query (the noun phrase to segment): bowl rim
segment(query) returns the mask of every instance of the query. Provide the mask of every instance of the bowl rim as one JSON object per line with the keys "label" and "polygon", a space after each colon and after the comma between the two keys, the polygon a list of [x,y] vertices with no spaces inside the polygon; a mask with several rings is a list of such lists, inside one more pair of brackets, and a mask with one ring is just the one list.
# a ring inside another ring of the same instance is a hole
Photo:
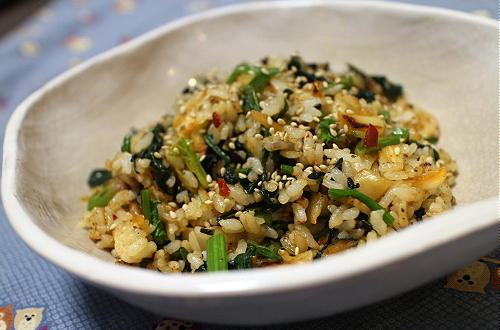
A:
{"label": "bowl rim", "polygon": [[[23,120],[34,104],[48,92],[93,66],[106,61],[115,56],[135,50],[143,44],[188,25],[219,17],[250,11],[285,8],[310,7],[340,7],[349,8],[369,7],[406,15],[411,14],[429,15],[455,20],[466,21],[497,29],[497,21],[447,9],[408,4],[366,0],[354,1],[343,0],[335,1],[322,0],[313,2],[302,1],[277,1],[240,4],[225,6],[175,20],[152,30],[130,41],[91,58],[51,80],[24,100],[11,115],[5,132],[3,166],[1,188],[3,205],[11,225],[24,242],[39,255],[74,275],[100,286],[133,293],[170,297],[196,297],[201,298],[246,295],[270,294],[283,291],[308,288],[362,274],[416,255],[483,229],[496,227],[498,215],[498,196],[457,207],[436,217],[432,222],[414,224],[409,228],[371,244],[369,249],[364,248],[352,250],[310,263],[241,271],[193,274],[167,274],[131,267],[125,267],[104,261],[58,242],[34,223],[16,196],[16,170],[18,134]],[[441,236],[435,237],[426,244],[422,244],[422,237],[432,237],[436,231],[442,232]],[[465,214],[473,215],[478,221],[467,221]],[[114,271],[121,271],[118,282]],[[400,241],[407,241],[406,245],[400,246]],[[294,271],[294,276],[290,276],[290,271]],[[452,221],[454,226],[447,226]]]}

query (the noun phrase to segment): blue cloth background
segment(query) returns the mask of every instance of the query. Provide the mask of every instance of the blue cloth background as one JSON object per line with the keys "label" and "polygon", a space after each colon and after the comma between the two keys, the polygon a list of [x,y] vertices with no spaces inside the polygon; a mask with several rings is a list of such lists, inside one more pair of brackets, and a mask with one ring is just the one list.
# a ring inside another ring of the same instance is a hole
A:
{"label": "blue cloth background", "polygon": [[[16,29],[0,40],[0,128],[2,132],[10,115],[19,102],[50,79],[75,64],[176,18],[206,9],[246,1],[238,0],[170,0],[158,1],[136,0],[61,0],[53,1]],[[10,227],[1,208],[0,214],[0,307],[12,304],[15,310],[30,307],[45,307],[41,326],[51,329],[155,329],[162,318],[131,306],[99,290],[81,282],[40,258],[25,246]],[[485,294],[457,291],[443,287],[447,280],[443,278],[399,297],[360,309],[324,319],[273,327],[277,329],[326,328],[384,328],[418,329],[425,328],[461,328],[498,329],[497,289],[488,287]],[[440,6],[470,12],[477,10],[487,10],[492,17],[498,18],[498,2],[493,0],[405,0],[401,2]],[[199,328],[210,329],[223,328],[209,325],[194,325]],[[497,275],[498,267],[489,265]]]}

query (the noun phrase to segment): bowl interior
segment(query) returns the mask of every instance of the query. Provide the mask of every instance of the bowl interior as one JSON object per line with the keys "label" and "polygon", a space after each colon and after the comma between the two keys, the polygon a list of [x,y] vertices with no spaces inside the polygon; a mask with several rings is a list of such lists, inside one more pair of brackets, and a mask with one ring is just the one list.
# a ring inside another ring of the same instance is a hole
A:
{"label": "bowl interior", "polygon": [[411,11],[383,6],[339,3],[310,6],[275,4],[280,10],[259,7],[226,15],[207,14],[148,35],[145,40],[135,41],[79,69],[45,88],[29,107],[18,132],[15,195],[35,223],[51,236],[66,245],[107,260],[112,260],[108,253],[98,250],[77,223],[86,205],[79,198],[89,193],[85,181],[92,168],[100,167],[119,149],[122,138],[131,127],[140,127],[152,123],[163,114],[171,110],[176,97],[192,75],[216,68],[229,71],[242,60],[257,60],[266,55],[287,55],[297,51],[308,61],[327,61],[337,68],[342,68],[345,62],[353,63],[368,72],[384,74],[392,80],[403,84],[409,100],[429,110],[438,117],[442,132],[440,143],[457,161],[460,172],[454,192],[459,204],[467,204],[498,195],[498,148],[497,31],[491,23],[438,14],[430,15],[424,11]]}

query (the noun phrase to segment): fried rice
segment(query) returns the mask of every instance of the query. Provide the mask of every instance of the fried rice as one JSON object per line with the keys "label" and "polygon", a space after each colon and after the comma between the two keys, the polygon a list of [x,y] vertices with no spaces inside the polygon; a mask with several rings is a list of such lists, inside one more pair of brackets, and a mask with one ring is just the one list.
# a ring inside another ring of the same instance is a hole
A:
{"label": "fried rice", "polygon": [[270,56],[257,63],[242,63],[229,75],[217,71],[191,78],[174,107],[174,115],[165,114],[155,125],[139,130],[133,129],[125,136],[120,150],[100,169],[94,170],[87,181],[93,192],[81,222],[99,248],[108,249],[118,262],[165,272],[191,272],[241,269],[311,261],[367,244],[451,208],[455,201],[451,191],[457,171],[456,164],[444,150],[436,146],[439,136],[438,123],[432,115],[406,101],[402,87],[383,76],[369,75],[352,65],[343,73],[334,73],[327,63],[306,63],[299,55],[286,58]]}

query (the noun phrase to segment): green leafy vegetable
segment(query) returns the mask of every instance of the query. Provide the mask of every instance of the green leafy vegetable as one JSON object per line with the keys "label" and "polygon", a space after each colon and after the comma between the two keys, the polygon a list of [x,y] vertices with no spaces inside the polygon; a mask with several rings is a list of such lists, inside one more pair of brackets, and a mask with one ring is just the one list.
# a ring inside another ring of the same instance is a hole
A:
{"label": "green leafy vegetable", "polygon": [[391,101],[395,101],[400,97],[402,96],[403,92],[403,88],[401,85],[395,84],[389,81],[386,77],[382,76],[372,76],[371,79],[372,79],[380,85],[385,96]]}
{"label": "green leafy vegetable", "polygon": [[239,173],[241,173],[247,175],[251,172],[251,168],[241,168],[239,169],[235,169],[234,172],[238,174]]}
{"label": "green leafy vegetable", "polygon": [[248,85],[249,86],[253,88],[253,89],[256,93],[260,92],[266,87],[269,82],[271,78],[279,72],[279,69],[273,68],[269,69],[267,69],[265,74],[263,70],[262,70],[256,74],[254,78],[252,79]]}
{"label": "green leafy vegetable", "polygon": [[122,143],[121,150],[123,152],[131,152],[131,142],[132,134],[127,134],[124,138]]}
{"label": "green leafy vegetable", "polygon": [[430,143],[434,144],[438,143],[439,139],[439,137],[430,137],[423,139],[427,141]]}
{"label": "green leafy vegetable", "polygon": [[205,133],[204,138],[204,139],[207,144],[217,155],[219,157],[223,160],[226,165],[231,163],[231,158],[218,146],[210,135],[206,134]]}
{"label": "green leafy vegetable", "polygon": [[258,98],[257,97],[255,89],[252,86],[248,85],[243,88],[240,97],[242,101],[242,109],[244,113],[246,113],[252,110],[261,111],[261,107],[260,107]]}
{"label": "green leafy vegetable", "polygon": [[384,119],[386,122],[390,122],[391,120],[391,116],[389,111],[384,111],[381,113],[384,118]]}
{"label": "green leafy vegetable", "polygon": [[322,257],[324,250],[336,240],[338,234],[338,230],[334,228],[330,229],[328,229],[327,236],[327,240],[323,246],[318,252],[315,256],[314,259],[318,259]]}
{"label": "green leafy vegetable", "polygon": [[388,212],[379,204],[374,200],[366,195],[358,191],[349,189],[329,189],[328,194],[329,198],[333,200],[336,199],[350,196],[355,198],[359,200],[365,204],[369,209],[373,211],[378,210],[384,210],[383,218],[387,225],[392,226],[394,219],[392,215]]}
{"label": "green leafy vegetable", "polygon": [[330,132],[329,126],[335,122],[333,119],[329,118],[327,119],[321,120],[319,124],[320,133],[319,135],[319,139],[327,143],[330,142],[336,142],[337,138],[333,136]]}
{"label": "green leafy vegetable", "polygon": [[256,208],[254,211],[254,216],[257,217],[264,219],[266,225],[271,225],[272,210],[269,208]]}
{"label": "green leafy vegetable", "polygon": [[358,75],[366,81],[368,78],[368,76],[361,70],[353,65],[348,63],[348,67],[349,71],[351,71]]}
{"label": "green leafy vegetable", "polygon": [[193,172],[202,186],[205,190],[208,186],[207,178],[207,174],[202,166],[198,157],[195,151],[187,139],[182,138],[177,141],[178,142],[174,145],[174,149],[177,148],[179,152],[173,152],[173,155],[182,158],[184,162],[190,171]]}
{"label": "green leafy vegetable", "polygon": [[96,187],[104,184],[110,180],[112,176],[111,172],[107,170],[103,169],[94,169],[89,176],[87,183],[88,183],[89,187],[94,188]]}
{"label": "green leafy vegetable", "polygon": [[248,239],[247,244],[249,246],[253,246],[255,249],[255,253],[260,256],[270,259],[277,262],[281,261],[282,259],[278,252],[274,250],[264,246],[258,244]]}
{"label": "green leafy vegetable", "polygon": [[207,248],[207,271],[222,271],[228,269],[228,264],[226,248],[226,241],[223,233],[215,235],[208,239]]}
{"label": "green leafy vegetable", "polygon": [[151,201],[150,191],[147,189],[141,190],[141,207],[143,211],[144,216],[150,223],[154,228],[153,232],[151,234],[154,242],[160,247],[164,246],[168,241],[166,232],[164,226],[163,222],[159,218],[158,214],[157,205],[161,202],[155,201]]}
{"label": "green leafy vegetable", "polygon": [[185,270],[190,271],[191,269],[190,264],[187,259],[187,255],[190,253],[183,247],[181,247],[171,255],[170,256],[170,260],[175,260],[173,261],[179,260],[183,260],[185,264]]}
{"label": "green leafy vegetable", "polygon": [[108,203],[119,190],[116,183],[112,181],[97,191],[92,195],[88,201],[87,208],[88,211],[92,210],[95,207],[105,207]]}
{"label": "green leafy vegetable", "polygon": [[292,175],[293,173],[293,166],[285,164],[281,164],[280,167],[281,172],[284,174],[288,175]]}
{"label": "green leafy vegetable", "polygon": [[344,76],[337,82],[332,82],[327,85],[327,87],[323,88],[322,91],[325,91],[323,92],[328,93],[333,88],[340,85],[343,88],[341,89],[350,90],[354,85],[354,84],[352,76],[348,75],[349,76]]}
{"label": "green leafy vegetable", "polygon": [[255,247],[251,246],[248,246],[245,252],[236,256],[234,259],[234,269],[240,270],[243,269],[247,269],[252,268],[252,259],[255,254]]}

